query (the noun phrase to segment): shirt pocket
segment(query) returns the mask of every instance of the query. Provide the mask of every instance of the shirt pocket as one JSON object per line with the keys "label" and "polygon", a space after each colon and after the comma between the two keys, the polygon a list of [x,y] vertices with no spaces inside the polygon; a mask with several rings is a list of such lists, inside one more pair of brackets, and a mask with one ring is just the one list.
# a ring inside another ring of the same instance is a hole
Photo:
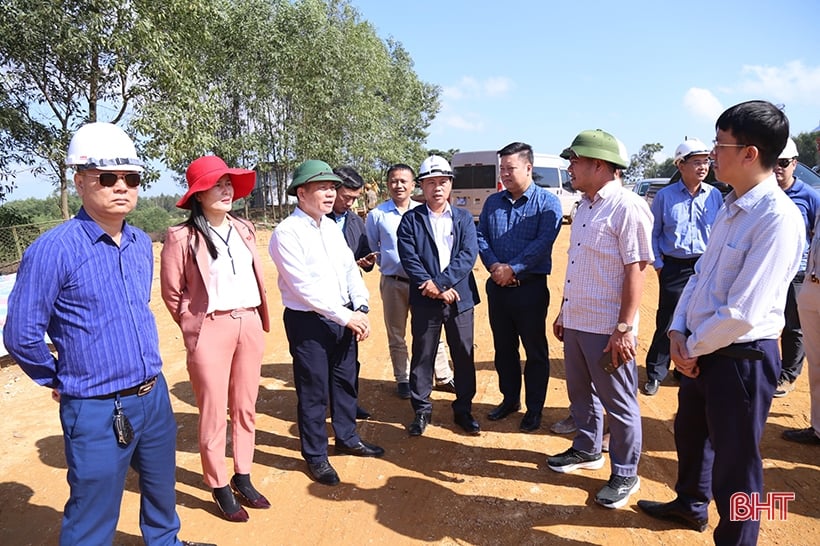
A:
{"label": "shirt pocket", "polygon": [[737,282],[749,248],[732,246],[727,244],[723,249],[720,262],[717,265],[717,269],[715,273],[715,282],[716,280],[715,292],[719,295],[723,295],[727,294],[734,283]]}

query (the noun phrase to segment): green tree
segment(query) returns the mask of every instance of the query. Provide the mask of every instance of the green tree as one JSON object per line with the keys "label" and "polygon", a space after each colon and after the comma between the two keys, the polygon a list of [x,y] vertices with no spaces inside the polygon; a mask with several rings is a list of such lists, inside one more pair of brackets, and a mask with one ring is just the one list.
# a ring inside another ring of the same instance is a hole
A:
{"label": "green tree", "polygon": [[799,161],[810,167],[817,165],[820,161],[820,154],[818,154],[815,139],[815,135],[812,133],[804,132],[792,137],[794,140],[799,152]]}
{"label": "green tree", "polygon": [[662,150],[663,146],[658,143],[649,143],[643,145],[637,154],[632,155],[629,166],[624,172],[624,181],[627,183],[633,183],[648,177],[647,172],[656,172],[657,164],[654,158],[654,154]]}
{"label": "green tree", "polygon": [[[0,69],[3,75],[0,97],[0,138],[4,145],[0,150],[0,166],[15,162],[34,165],[49,175],[59,189],[63,218],[69,217],[68,196],[70,181],[66,172],[65,153],[71,135],[82,123],[98,121],[126,124],[129,116],[139,116],[140,105],[183,95],[188,74],[196,74],[190,59],[191,44],[195,44],[202,12],[208,4],[202,0],[166,0],[158,10],[158,4],[151,0],[5,0],[0,15]],[[145,180],[153,180],[151,172]]]}

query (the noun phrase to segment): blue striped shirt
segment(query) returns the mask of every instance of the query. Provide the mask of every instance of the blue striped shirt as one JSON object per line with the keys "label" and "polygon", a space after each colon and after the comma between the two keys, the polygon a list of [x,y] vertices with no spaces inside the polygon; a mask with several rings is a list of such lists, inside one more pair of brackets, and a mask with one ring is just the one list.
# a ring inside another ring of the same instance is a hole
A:
{"label": "blue striped shirt", "polygon": [[706,183],[702,183],[696,195],[691,194],[681,180],[661,189],[655,196],[652,202],[651,209],[654,219],[652,234],[653,251],[655,258],[654,267],[658,269],[663,267],[663,255],[681,259],[697,258],[703,254],[709,239],[712,226],[723,203],[723,197],[716,188]]}
{"label": "blue striped shirt", "polygon": [[[24,371],[38,384],[56,389],[62,394],[82,398],[107,394],[135,386],[160,373],[161,364],[156,323],[149,306],[153,272],[152,243],[145,233],[124,223],[119,246],[81,209],[75,218],[43,234],[25,251],[8,304],[8,316],[3,331],[5,346]],[[46,331],[58,352],[57,358],[52,356],[44,339]]]}
{"label": "blue striped shirt", "polygon": [[551,274],[551,259],[552,247],[561,227],[562,211],[560,201],[555,195],[532,182],[528,189],[514,203],[508,190],[490,195],[485,202],[480,215],[477,232],[480,258],[487,269],[494,263],[504,263],[509,265],[518,277],[528,274]]}

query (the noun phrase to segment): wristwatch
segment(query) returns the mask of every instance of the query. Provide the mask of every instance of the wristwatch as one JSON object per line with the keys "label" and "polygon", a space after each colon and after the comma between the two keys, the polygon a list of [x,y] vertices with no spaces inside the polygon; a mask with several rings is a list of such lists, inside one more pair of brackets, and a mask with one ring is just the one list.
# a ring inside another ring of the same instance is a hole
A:
{"label": "wristwatch", "polygon": [[369,312],[369,307],[366,305],[361,305],[355,310],[366,314]]}
{"label": "wristwatch", "polygon": [[624,333],[631,332],[634,326],[621,322],[617,324],[617,329],[619,332]]}

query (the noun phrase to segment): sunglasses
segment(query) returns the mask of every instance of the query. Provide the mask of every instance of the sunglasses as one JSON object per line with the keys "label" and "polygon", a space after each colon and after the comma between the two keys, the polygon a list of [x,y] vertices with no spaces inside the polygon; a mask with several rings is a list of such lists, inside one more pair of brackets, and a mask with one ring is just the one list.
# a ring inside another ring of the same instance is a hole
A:
{"label": "sunglasses", "polygon": [[130,173],[122,175],[110,172],[104,172],[97,175],[87,175],[93,178],[96,177],[98,180],[100,185],[104,187],[110,187],[114,186],[119,178],[123,178],[126,184],[130,188],[137,188],[141,182],[141,175],[138,173]]}
{"label": "sunglasses", "polygon": [[789,167],[793,160],[794,159],[787,158],[777,159],[777,165],[781,168],[785,168]]}

